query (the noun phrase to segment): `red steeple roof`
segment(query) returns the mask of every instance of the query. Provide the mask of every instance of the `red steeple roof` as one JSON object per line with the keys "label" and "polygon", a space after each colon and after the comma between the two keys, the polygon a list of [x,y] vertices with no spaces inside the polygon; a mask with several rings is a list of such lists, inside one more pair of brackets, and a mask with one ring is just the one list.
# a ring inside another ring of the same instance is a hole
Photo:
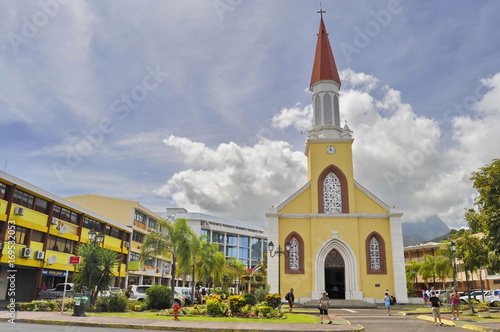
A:
{"label": "red steeple roof", "polygon": [[322,17],[321,18],[319,30],[314,62],[312,73],[310,86],[319,81],[327,80],[332,81],[332,80],[340,85],[341,84],[337,69],[334,58],[329,41],[325,26]]}

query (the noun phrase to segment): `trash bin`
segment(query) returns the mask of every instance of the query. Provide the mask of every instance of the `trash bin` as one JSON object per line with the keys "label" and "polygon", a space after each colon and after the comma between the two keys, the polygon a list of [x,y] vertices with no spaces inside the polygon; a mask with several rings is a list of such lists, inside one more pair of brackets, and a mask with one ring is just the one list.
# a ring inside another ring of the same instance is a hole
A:
{"label": "trash bin", "polygon": [[80,296],[82,297],[74,297],[74,311],[73,316],[86,316],[85,313],[85,304],[88,300],[89,298],[85,296]]}

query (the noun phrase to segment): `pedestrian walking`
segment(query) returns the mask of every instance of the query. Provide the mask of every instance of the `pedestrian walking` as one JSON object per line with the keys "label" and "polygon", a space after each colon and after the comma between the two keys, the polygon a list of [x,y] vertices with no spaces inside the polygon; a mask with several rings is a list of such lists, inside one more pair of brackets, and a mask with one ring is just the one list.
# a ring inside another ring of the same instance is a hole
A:
{"label": "pedestrian walking", "polygon": [[387,316],[391,316],[391,298],[388,292],[385,292],[384,301],[387,313]]}
{"label": "pedestrian walking", "polygon": [[318,308],[320,312],[320,316],[321,322],[319,323],[323,324],[323,319],[325,318],[329,320],[328,324],[332,324],[333,323],[328,313],[329,304],[329,300],[328,293],[325,291],[322,292],[322,296],[319,300],[319,303]]}
{"label": "pedestrian walking", "polygon": [[[443,326],[440,315],[440,308],[441,304],[440,300],[436,295],[435,291],[431,291],[431,295],[429,299],[429,300],[431,304],[434,321],[436,326],[441,325],[439,326]],[[438,325],[438,320],[439,320],[439,324]]]}
{"label": "pedestrian walking", "polygon": [[294,292],[293,294],[294,289],[292,287],[289,292],[285,295],[285,300],[287,300],[289,305],[289,313],[292,313],[294,302]]}

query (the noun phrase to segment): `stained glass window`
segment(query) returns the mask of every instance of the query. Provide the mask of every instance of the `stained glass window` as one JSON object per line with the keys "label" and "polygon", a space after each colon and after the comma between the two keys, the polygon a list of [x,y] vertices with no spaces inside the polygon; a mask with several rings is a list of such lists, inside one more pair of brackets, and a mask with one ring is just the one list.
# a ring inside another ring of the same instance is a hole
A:
{"label": "stained glass window", "polygon": [[300,261],[299,246],[299,242],[295,237],[293,238],[292,238],[290,242],[289,261],[289,266],[290,270],[299,270],[300,268]]}
{"label": "stained glass window", "polygon": [[337,176],[332,172],[331,172],[325,177],[323,185],[324,191],[323,189],[324,213],[342,213],[341,189],[341,185],[339,180]]}
{"label": "stained glass window", "polygon": [[370,240],[370,255],[371,269],[374,270],[380,270],[381,266],[380,257],[380,248],[378,240],[374,237]]}

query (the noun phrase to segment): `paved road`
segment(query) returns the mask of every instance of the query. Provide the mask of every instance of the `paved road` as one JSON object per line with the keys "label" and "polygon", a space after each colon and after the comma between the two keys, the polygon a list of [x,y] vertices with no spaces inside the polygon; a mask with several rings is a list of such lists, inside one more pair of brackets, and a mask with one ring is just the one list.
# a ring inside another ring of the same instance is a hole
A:
{"label": "paved road", "polygon": [[408,332],[425,332],[444,331],[465,331],[462,329],[457,327],[447,326],[436,326],[432,323],[424,320],[416,319],[415,316],[405,316],[394,314],[391,316],[386,316],[382,308],[380,314],[371,309],[345,309],[335,310],[329,310],[332,314],[337,315],[348,320],[353,324],[357,324],[361,325],[365,328],[365,332],[385,332],[389,331]]}
{"label": "paved road", "polygon": [[[56,325],[36,324],[20,323],[12,324],[8,323],[0,322],[0,331],[17,332],[45,332],[49,331],[54,332],[117,332],[132,331],[130,332],[139,331],[146,331],[144,330],[137,330],[133,329],[129,330],[125,330],[122,328],[114,328],[92,327],[77,326],[65,325]],[[161,330],[164,332],[169,332],[166,330]]]}

